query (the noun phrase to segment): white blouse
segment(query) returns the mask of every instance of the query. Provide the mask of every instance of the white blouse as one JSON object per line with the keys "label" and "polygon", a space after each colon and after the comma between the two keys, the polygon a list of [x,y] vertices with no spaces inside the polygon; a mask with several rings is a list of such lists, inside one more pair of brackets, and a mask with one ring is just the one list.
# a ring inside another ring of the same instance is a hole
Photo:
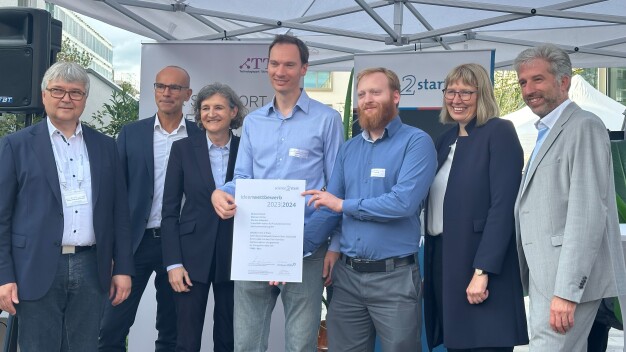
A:
{"label": "white blouse", "polygon": [[450,147],[450,151],[446,160],[441,167],[435,177],[430,189],[428,208],[429,210],[427,215],[428,225],[427,231],[429,235],[436,236],[440,235],[443,231],[443,208],[445,195],[451,167],[456,147],[456,140]]}

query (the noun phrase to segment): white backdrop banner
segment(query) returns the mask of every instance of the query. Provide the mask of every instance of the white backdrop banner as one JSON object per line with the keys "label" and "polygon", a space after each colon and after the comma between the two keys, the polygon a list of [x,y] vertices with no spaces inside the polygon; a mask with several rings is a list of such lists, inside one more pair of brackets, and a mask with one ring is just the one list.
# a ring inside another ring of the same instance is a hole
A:
{"label": "white backdrop banner", "polygon": [[[216,82],[220,82],[229,85],[240,97],[243,103],[252,111],[270,102],[273,97],[273,90],[268,78],[267,70],[268,58],[268,43],[227,43],[164,42],[160,43],[146,43],[142,44],[141,69],[141,92],[139,113],[140,118],[146,118],[154,115],[157,109],[154,99],[154,94],[145,94],[153,91],[156,75],[163,67],[170,65],[180,66],[189,72],[193,91],[192,102],[195,98],[195,94],[205,85]],[[184,108],[184,114],[187,119],[193,120],[191,104],[187,103]]]}
{"label": "white backdrop banner", "polygon": [[[212,43],[169,42],[165,43],[146,43],[142,45],[141,78],[140,118],[146,118],[154,115],[157,109],[153,94],[156,75],[163,67],[170,65],[180,66],[189,72],[193,91],[192,102],[195,98],[195,94],[205,85],[216,82],[227,84],[239,95],[243,103],[252,111],[270,102],[273,97],[273,89],[269,81],[267,70],[268,58],[268,43]],[[134,324],[130,331],[128,345],[130,351],[148,351],[154,348],[154,344],[157,334],[154,324],[156,317],[156,294],[153,283],[153,274],[143,295]],[[269,351],[280,351],[284,345],[284,315],[280,299],[274,311],[271,326],[269,344]],[[212,334],[214,301],[211,293],[208,301],[202,340],[202,350],[213,351]],[[191,104],[186,103],[183,111],[187,119],[193,120]]]}
{"label": "white backdrop banner", "polygon": [[[436,109],[440,109],[442,105],[442,93],[445,78],[451,69],[461,64],[468,63],[477,63],[484,67],[493,79],[495,50],[469,50],[467,51],[446,51],[391,53],[365,54],[356,54],[354,61],[355,75],[363,69],[371,67],[384,67],[392,70],[398,75],[401,85],[401,95],[400,108]],[[354,89],[354,101],[357,102],[356,89]],[[356,78],[354,82],[356,88]]]}

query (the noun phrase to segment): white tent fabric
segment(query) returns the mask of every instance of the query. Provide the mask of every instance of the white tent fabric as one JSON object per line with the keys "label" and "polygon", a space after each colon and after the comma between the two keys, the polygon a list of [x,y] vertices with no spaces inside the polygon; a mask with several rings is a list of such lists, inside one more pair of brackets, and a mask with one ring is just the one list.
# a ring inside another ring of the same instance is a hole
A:
{"label": "white tent fabric", "polygon": [[353,54],[361,52],[431,50],[496,49],[496,68],[508,67],[515,56],[524,48],[544,42],[552,42],[570,51],[575,67],[626,67],[626,6],[623,0],[482,0],[478,2],[458,0],[227,0],[47,0],[53,3],[85,15],[156,40],[229,40],[248,41],[269,40],[277,33],[291,33],[305,40],[312,49],[311,65],[323,65],[324,69],[351,70]]}
{"label": "white tent fabric", "polygon": [[[570,99],[584,109],[592,112],[601,118],[607,128],[613,131],[622,130],[626,111],[626,107],[597,90],[587,82],[579,75],[572,76],[572,83],[569,92]],[[525,107],[512,113],[502,116],[502,118],[510,120],[514,123],[517,132],[525,154],[527,157],[531,154],[534,147],[537,135],[537,131],[534,124],[539,118],[526,105]]]}

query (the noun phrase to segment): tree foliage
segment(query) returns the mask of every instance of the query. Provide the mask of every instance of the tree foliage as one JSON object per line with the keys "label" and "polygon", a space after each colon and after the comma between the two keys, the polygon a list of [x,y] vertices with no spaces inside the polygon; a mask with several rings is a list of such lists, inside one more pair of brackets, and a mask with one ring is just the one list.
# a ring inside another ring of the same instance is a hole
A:
{"label": "tree foliage", "polygon": [[[0,116],[0,138],[4,136],[12,133],[24,127],[25,123],[26,115],[24,114],[2,113]],[[39,122],[41,120],[41,116],[33,116],[32,124]]]}
{"label": "tree foliage", "polygon": [[495,71],[494,76],[495,80],[494,85],[494,92],[497,103],[500,109],[500,116],[502,116],[518,110],[523,107],[525,103],[522,98],[517,76],[516,71]]}
{"label": "tree foliage", "polygon": [[0,117],[0,137],[2,137],[9,134],[14,132],[17,131],[18,127],[17,115],[9,113],[3,113]]}
{"label": "tree foliage", "polygon": [[68,39],[64,38],[62,42],[61,51],[57,55],[57,61],[70,62],[74,62],[80,65],[85,68],[89,67],[93,59],[92,55],[86,51],[79,48],[75,45]]}
{"label": "tree foliage", "polygon": [[139,114],[139,103],[133,96],[136,92],[130,83],[126,82],[120,83],[121,91],[113,91],[112,95],[108,103],[103,104],[102,109],[93,114],[93,119],[98,125],[92,124],[93,127],[103,133],[116,138],[120,132],[123,126],[131,122],[138,120]]}

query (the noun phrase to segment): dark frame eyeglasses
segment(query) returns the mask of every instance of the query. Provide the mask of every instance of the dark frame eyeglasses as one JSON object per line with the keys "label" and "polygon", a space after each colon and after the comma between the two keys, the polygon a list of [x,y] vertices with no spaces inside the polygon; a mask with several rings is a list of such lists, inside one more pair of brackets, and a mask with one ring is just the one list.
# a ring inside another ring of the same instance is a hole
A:
{"label": "dark frame eyeglasses", "polygon": [[184,89],[188,89],[189,87],[177,85],[168,85],[160,83],[154,83],[154,90],[160,93],[166,92],[165,91],[168,87],[171,93],[179,93]]}
{"label": "dark frame eyeglasses", "polygon": [[477,91],[469,91],[467,90],[457,91],[449,89],[444,89],[442,90],[444,97],[448,100],[454,100],[455,96],[458,94],[461,100],[464,101],[469,101],[474,93],[477,93]]}
{"label": "dark frame eyeglasses", "polygon": [[57,88],[46,88],[46,90],[51,93],[49,94],[54,98],[59,99],[63,99],[67,93],[69,96],[70,100],[76,101],[80,101],[83,100],[86,95],[86,93],[78,90],[74,90],[68,91],[63,89]]}

